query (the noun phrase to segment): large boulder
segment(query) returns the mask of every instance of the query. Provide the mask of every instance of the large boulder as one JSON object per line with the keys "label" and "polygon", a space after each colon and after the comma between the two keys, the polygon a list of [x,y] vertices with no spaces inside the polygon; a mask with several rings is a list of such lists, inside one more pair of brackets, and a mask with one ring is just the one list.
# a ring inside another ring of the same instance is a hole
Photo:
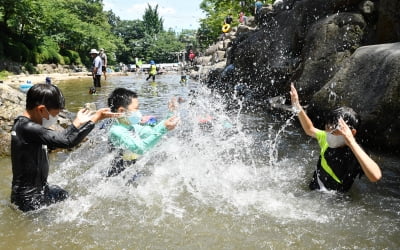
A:
{"label": "large boulder", "polygon": [[[226,69],[232,68],[227,75],[227,70],[213,71],[208,80],[207,85],[215,88],[224,94],[228,100],[239,90],[243,94],[245,108],[271,107],[271,100],[290,100],[288,92],[290,82],[295,82],[303,104],[311,104],[308,113],[317,123],[327,110],[337,106],[346,105],[354,108],[361,115],[363,122],[362,128],[357,134],[371,146],[394,149],[399,148],[399,116],[400,110],[399,103],[399,45],[394,42],[400,42],[400,1],[384,0],[280,0],[272,8],[264,8],[256,19],[257,27],[255,31],[238,32],[226,52]],[[395,43],[378,45],[380,43]]]}
{"label": "large boulder", "polygon": [[379,0],[379,15],[377,27],[377,34],[376,43],[384,43],[400,41],[400,13],[399,15],[400,7],[400,1],[396,0]]}
{"label": "large boulder", "polygon": [[366,46],[358,48],[350,59],[335,75],[325,86],[314,95],[311,101],[310,110],[311,114],[322,114],[329,110],[341,106],[347,106],[352,108],[361,115],[362,126],[358,133],[364,140],[364,142],[374,143],[384,149],[390,148],[395,149],[400,149],[400,50],[400,43]]}
{"label": "large boulder", "polygon": [[25,109],[25,98],[26,100],[25,94],[5,84],[0,84],[0,139],[1,143],[0,148],[0,156],[10,155],[10,146],[11,136],[10,134],[13,123],[15,117],[22,114]]}
{"label": "large boulder", "polygon": [[366,24],[362,15],[355,13],[337,13],[339,14],[330,15],[319,20],[311,26],[304,40],[304,46],[301,52],[300,60],[301,62],[292,77],[295,80],[299,74],[300,76],[296,82],[297,87],[303,99],[310,99],[312,95],[328,82],[348,59],[357,48],[361,46],[364,35]]}
{"label": "large boulder", "polygon": [[[243,83],[255,92],[257,98],[266,100],[266,98],[284,94],[288,88],[288,81],[299,79],[303,71],[318,65],[318,69],[310,73],[317,73],[321,87],[333,75],[325,70],[337,69],[336,63],[340,63],[358,47],[364,35],[365,22],[362,16],[354,11],[358,10],[358,5],[363,1],[359,0],[336,0],[332,1],[320,0],[313,0],[291,1],[287,0],[278,5],[273,11],[268,11],[264,14],[259,30],[243,37],[239,37],[234,41],[228,56],[228,64],[234,64],[237,72],[236,82]],[[322,65],[325,56],[328,56],[326,65]],[[302,81],[312,80],[305,75]],[[342,9],[349,12],[341,13]],[[308,66],[304,64],[308,61]],[[323,76],[328,73],[328,77]]]}

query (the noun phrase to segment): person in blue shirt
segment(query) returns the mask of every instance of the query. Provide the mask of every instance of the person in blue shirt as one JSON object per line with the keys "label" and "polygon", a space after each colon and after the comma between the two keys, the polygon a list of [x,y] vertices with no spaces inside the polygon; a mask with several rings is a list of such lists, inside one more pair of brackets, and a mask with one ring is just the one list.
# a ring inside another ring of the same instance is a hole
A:
{"label": "person in blue shirt", "polygon": [[355,137],[360,121],[359,117],[352,108],[342,107],[336,109],[326,115],[325,128],[326,129],[322,130],[315,128],[312,122],[303,109],[300,104],[298,94],[292,82],[290,92],[292,105],[297,114],[302,127],[306,134],[317,140],[321,150],[316,170],[314,172],[312,180],[309,186],[311,190],[332,190],[342,192],[348,191],[351,187],[356,177],[365,174],[369,181],[376,182],[381,179],[382,174],[379,166],[361,147],[357,142]]}
{"label": "person in blue shirt", "polygon": [[255,0],[255,6],[254,4],[255,8],[254,10],[254,14],[256,17],[259,13],[263,5],[263,3],[261,1]]}
{"label": "person in blue shirt", "polygon": [[117,119],[111,126],[109,132],[109,140],[112,151],[117,151],[117,155],[107,172],[108,177],[117,175],[124,170],[128,166],[134,163],[138,157],[153,148],[167,132],[175,128],[179,120],[172,112],[176,109],[177,105],[176,101],[172,100],[169,104],[170,111],[166,119],[153,126],[145,125],[141,124],[142,116],[139,107],[139,101],[137,93],[128,89],[122,88],[116,88],[110,95],[108,99],[108,105],[112,112],[116,112],[125,114],[124,116]]}

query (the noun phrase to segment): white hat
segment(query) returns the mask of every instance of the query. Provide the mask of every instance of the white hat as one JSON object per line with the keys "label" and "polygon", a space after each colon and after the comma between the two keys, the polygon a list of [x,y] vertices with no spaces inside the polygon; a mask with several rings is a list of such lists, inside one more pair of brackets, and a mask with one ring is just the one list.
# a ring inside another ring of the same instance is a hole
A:
{"label": "white hat", "polygon": [[91,49],[90,53],[88,54],[99,54],[99,52],[95,49]]}

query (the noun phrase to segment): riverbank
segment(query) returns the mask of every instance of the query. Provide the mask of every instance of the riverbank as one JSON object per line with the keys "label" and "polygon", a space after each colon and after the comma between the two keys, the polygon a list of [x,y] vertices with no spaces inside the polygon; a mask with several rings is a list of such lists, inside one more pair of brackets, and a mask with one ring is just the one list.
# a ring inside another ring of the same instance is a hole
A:
{"label": "riverbank", "polygon": [[[66,80],[84,78],[90,78],[92,77],[90,72],[71,72],[69,73],[61,73],[39,74],[35,74],[27,75],[23,74],[19,75],[12,75],[7,77],[6,79],[0,80],[0,84],[5,84],[10,86],[14,88],[19,88],[19,85],[28,82],[26,81],[30,81],[32,84],[45,83],[45,81],[46,77],[50,77],[53,84],[57,84],[57,82]],[[109,72],[111,73],[107,73],[107,77],[110,77],[118,75],[126,75],[126,73],[122,72]]]}

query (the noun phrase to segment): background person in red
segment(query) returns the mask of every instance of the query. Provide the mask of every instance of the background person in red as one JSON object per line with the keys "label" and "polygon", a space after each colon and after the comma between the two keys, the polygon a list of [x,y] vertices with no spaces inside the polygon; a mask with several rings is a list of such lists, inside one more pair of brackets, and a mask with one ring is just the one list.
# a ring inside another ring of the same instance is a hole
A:
{"label": "background person in red", "polygon": [[194,52],[191,50],[190,49],[189,55],[189,59],[191,66],[193,66],[193,62],[196,56]]}

